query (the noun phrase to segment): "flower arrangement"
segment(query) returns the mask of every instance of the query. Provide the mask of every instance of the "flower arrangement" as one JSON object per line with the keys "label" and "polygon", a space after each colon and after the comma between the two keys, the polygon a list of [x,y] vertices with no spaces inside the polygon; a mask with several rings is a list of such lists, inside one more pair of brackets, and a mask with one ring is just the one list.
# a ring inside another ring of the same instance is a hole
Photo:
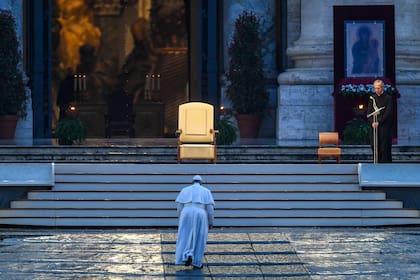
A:
{"label": "flower arrangement", "polygon": [[[375,93],[374,86],[373,88],[373,83],[376,78],[372,78],[366,79],[357,78],[355,79],[342,79],[339,84],[337,88],[338,90],[338,94],[342,96],[360,96],[371,95]],[[384,92],[391,95],[398,94],[397,89],[391,85],[389,79],[385,78],[381,80],[385,81],[384,82]]]}
{"label": "flower arrangement", "polygon": [[[357,96],[370,95],[375,93],[374,89],[373,84],[345,84],[341,86],[339,93],[344,96]],[[389,84],[384,84],[384,93],[391,94],[396,94],[397,90]]]}

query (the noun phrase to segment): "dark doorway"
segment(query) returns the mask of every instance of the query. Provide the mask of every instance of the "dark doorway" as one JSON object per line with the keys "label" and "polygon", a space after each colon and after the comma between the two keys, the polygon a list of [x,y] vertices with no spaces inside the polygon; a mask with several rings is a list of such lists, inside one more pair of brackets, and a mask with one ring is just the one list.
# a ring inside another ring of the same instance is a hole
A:
{"label": "dark doorway", "polygon": [[[53,51],[54,60],[52,81],[53,127],[60,117],[60,107],[64,108],[69,103],[76,104],[79,118],[86,125],[89,138],[105,138],[105,116],[111,104],[107,104],[108,96],[116,94],[127,95],[131,101],[135,116],[135,137],[158,137],[173,136],[177,123],[177,106],[189,100],[188,86],[189,76],[189,65],[188,56],[189,52],[187,20],[187,1],[181,0],[166,1],[160,0],[129,0],[125,1],[81,0],[69,0],[67,1],[53,1],[53,22],[57,23],[53,29],[53,36],[58,41]],[[70,95],[62,105],[62,94]]]}

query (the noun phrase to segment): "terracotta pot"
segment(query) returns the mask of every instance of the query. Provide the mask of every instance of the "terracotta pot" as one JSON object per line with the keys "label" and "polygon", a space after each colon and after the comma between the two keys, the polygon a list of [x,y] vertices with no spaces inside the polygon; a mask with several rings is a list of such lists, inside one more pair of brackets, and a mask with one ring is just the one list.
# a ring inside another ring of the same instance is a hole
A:
{"label": "terracotta pot", "polygon": [[18,115],[1,115],[0,118],[0,139],[12,139],[15,137],[15,133],[18,119]]}
{"label": "terracotta pot", "polygon": [[261,117],[260,115],[252,114],[237,114],[236,117],[238,124],[240,136],[240,138],[257,138],[259,134],[260,127],[261,121]]}

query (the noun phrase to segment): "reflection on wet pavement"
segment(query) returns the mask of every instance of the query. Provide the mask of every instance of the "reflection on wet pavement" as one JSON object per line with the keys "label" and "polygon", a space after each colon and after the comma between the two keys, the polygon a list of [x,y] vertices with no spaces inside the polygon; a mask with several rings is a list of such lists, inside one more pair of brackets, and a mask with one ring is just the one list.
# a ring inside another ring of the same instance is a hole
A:
{"label": "reflection on wet pavement", "polygon": [[0,269],[3,280],[6,275],[12,279],[119,279],[135,278],[139,276],[146,276],[152,278],[160,279],[164,272],[160,252],[160,234],[137,234],[133,233],[121,234],[116,232],[110,233],[86,233],[81,232],[68,234],[49,234],[40,236],[4,238],[1,243],[4,247],[0,247]]}
{"label": "reflection on wet pavement", "polygon": [[311,275],[311,279],[389,279],[420,280],[420,228],[364,228],[330,229],[332,228],[290,232],[287,235],[288,239],[293,245],[301,260],[305,263]]}
{"label": "reflection on wet pavement", "polygon": [[209,236],[204,262],[204,268],[200,270],[174,265],[174,258],[176,235],[176,229],[148,230],[137,229],[89,230],[61,230],[0,229],[0,279],[14,280],[29,279],[163,279],[292,279],[420,279],[420,228],[241,228],[221,228],[212,230]]}

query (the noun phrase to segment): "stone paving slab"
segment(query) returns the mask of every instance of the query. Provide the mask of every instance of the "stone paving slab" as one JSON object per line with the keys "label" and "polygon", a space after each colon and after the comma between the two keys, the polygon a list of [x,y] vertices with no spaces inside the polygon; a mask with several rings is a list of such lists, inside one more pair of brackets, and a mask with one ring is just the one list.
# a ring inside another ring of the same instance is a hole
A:
{"label": "stone paving slab", "polygon": [[47,229],[0,229],[0,280],[53,279],[175,279],[291,279],[295,280],[314,279],[409,279],[420,280],[420,227],[411,228],[217,228],[210,231],[204,262],[204,268],[200,270],[174,265],[176,236],[176,229],[109,229],[105,230]]}

